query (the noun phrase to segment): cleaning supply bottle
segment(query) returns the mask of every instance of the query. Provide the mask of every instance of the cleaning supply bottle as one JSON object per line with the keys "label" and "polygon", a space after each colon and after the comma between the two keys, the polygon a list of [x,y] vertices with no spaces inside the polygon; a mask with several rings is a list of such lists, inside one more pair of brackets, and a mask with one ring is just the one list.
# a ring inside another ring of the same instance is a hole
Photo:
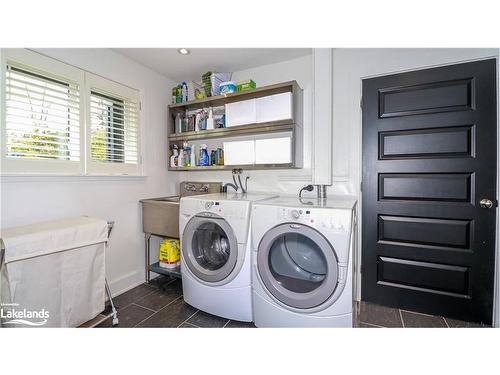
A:
{"label": "cleaning supply bottle", "polygon": [[183,167],[185,166],[184,157],[184,150],[182,147],[179,151],[178,161],[177,166],[179,167]]}
{"label": "cleaning supply bottle", "polygon": [[182,85],[178,84],[176,88],[176,103],[182,103]]}
{"label": "cleaning supply bottle", "polygon": [[206,124],[206,130],[213,130],[214,128],[214,124],[213,111],[211,107],[209,110],[207,121]]}
{"label": "cleaning supply bottle", "polygon": [[172,103],[170,104],[174,104],[176,103],[176,99],[177,87],[173,87],[175,88],[172,88]]}
{"label": "cleaning supply bottle", "polygon": [[190,160],[191,166],[197,166],[196,161],[195,144],[191,145],[191,151]]}
{"label": "cleaning supply bottle", "polygon": [[189,144],[185,141],[183,144],[183,148],[185,153],[184,154],[184,162],[185,166],[189,167],[191,166],[190,157],[190,148]]}
{"label": "cleaning supply bottle", "polygon": [[217,154],[216,155],[216,150],[212,150],[210,156],[210,165],[215,165],[217,164],[216,160]]}
{"label": "cleaning supply bottle", "polygon": [[201,114],[199,111],[197,114],[196,112],[195,123],[195,131],[199,131],[202,130],[201,127]]}
{"label": "cleaning supply bottle", "polygon": [[181,114],[178,112],[177,112],[175,117],[174,124],[174,132],[178,134],[182,132],[182,121]]}
{"label": "cleaning supply bottle", "polygon": [[187,112],[187,109],[185,114],[181,119],[181,131],[183,132],[187,132],[188,130],[189,124],[189,120]]}
{"label": "cleaning supply bottle", "polygon": [[177,167],[178,157],[178,149],[177,145],[174,144],[172,148],[173,152],[172,156],[170,158],[170,166],[173,167]]}
{"label": "cleaning supply bottle", "polygon": [[187,84],[184,80],[182,83],[182,102],[187,102],[188,100],[188,89]]}
{"label": "cleaning supply bottle", "polygon": [[217,165],[224,165],[224,153],[222,148],[218,148],[217,151],[217,161],[218,161]]}
{"label": "cleaning supply bottle", "polygon": [[207,146],[206,144],[202,144],[201,146],[200,144],[200,155],[199,162],[200,166],[208,166],[210,161],[209,154],[208,156]]}

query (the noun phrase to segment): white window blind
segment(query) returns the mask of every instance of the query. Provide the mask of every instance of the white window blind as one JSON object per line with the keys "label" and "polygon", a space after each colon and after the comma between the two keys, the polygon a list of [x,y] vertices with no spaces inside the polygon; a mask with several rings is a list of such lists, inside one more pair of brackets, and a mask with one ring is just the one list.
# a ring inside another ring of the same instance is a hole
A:
{"label": "white window blind", "polygon": [[128,163],[137,164],[138,158],[137,142],[138,138],[138,121],[137,104],[129,100],[115,97],[96,91],[91,91],[90,100],[91,128],[91,157],[93,161],[97,161],[115,163]]}
{"label": "white window blind", "polygon": [[140,110],[139,91],[27,49],[2,49],[0,55],[1,65],[0,147],[1,173],[5,174],[142,175],[140,147]]}
{"label": "white window blind", "polygon": [[75,82],[12,63],[6,65],[5,88],[5,158],[39,159],[80,161],[80,104],[79,85]]}
{"label": "white window blind", "polygon": [[89,145],[88,150],[88,169],[92,173],[139,174],[139,96],[138,91],[117,83],[86,72],[85,78],[89,102],[89,111],[87,128]]}

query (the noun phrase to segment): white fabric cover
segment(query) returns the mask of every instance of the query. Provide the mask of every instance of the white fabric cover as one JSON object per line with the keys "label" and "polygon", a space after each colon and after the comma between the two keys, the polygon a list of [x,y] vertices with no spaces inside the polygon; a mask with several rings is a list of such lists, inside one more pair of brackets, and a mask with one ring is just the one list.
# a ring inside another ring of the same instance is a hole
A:
{"label": "white fabric cover", "polygon": [[[44,327],[76,327],[98,315],[104,309],[105,297],[105,245],[108,238],[108,226],[105,220],[86,217],[80,217],[19,227],[3,230],[2,234],[5,250],[5,263],[1,273],[0,299],[3,304],[10,303],[17,303],[16,310],[26,309],[32,311],[47,310],[50,315]],[[21,327],[25,325],[7,325],[3,327],[12,326]]]}

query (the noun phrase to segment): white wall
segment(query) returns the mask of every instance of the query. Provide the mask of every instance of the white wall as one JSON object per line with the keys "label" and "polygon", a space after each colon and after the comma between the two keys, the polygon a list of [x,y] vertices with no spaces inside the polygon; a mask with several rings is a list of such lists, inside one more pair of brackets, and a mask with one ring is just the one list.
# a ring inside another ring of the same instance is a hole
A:
{"label": "white wall", "polygon": [[170,101],[173,82],[137,63],[108,49],[46,49],[38,51],[49,56],[118,82],[140,90],[142,105],[142,150],[145,177],[2,177],[1,186],[1,227],[5,228],[42,221],[82,215],[94,216],[116,221],[107,255],[107,276],[113,292],[118,292],[136,285],[144,280],[144,251],[141,208],[139,200],[143,198],[173,194],[177,188],[177,175],[167,172],[167,138],[166,127],[167,105]]}
{"label": "white wall", "polygon": [[[251,78],[256,82],[258,87],[292,80],[296,80],[303,90],[304,110],[303,126],[304,132],[304,168],[295,170],[249,171],[244,171],[244,175],[251,176],[248,182],[249,190],[253,192],[260,191],[267,192],[271,190],[284,193],[293,194],[298,193],[298,189],[312,181],[311,154],[313,87],[313,63],[311,54],[303,57],[274,64],[259,67],[233,73],[232,80],[236,82]],[[215,181],[232,182],[231,171],[202,171],[200,172],[177,172],[182,180],[203,181]]]}
{"label": "white wall", "polygon": [[[334,70],[333,147],[333,175],[334,185],[331,190],[339,193],[346,192],[360,197],[361,167],[361,111],[360,107],[361,91],[361,80],[365,78],[405,71],[499,56],[499,49],[335,49],[334,54]],[[360,297],[360,284],[359,261],[356,267],[357,275],[356,299]],[[499,308],[497,310],[497,323],[500,322]],[[360,249],[358,249],[356,258],[360,259]],[[359,244],[361,236],[358,232]],[[497,264],[499,260],[497,256]]]}

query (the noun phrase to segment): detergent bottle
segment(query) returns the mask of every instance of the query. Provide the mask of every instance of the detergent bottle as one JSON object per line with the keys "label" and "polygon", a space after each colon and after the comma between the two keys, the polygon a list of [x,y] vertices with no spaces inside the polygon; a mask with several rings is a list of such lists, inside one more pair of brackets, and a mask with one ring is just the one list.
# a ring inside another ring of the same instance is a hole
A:
{"label": "detergent bottle", "polygon": [[196,166],[196,159],[195,144],[191,145],[191,151],[190,158],[191,166]]}

